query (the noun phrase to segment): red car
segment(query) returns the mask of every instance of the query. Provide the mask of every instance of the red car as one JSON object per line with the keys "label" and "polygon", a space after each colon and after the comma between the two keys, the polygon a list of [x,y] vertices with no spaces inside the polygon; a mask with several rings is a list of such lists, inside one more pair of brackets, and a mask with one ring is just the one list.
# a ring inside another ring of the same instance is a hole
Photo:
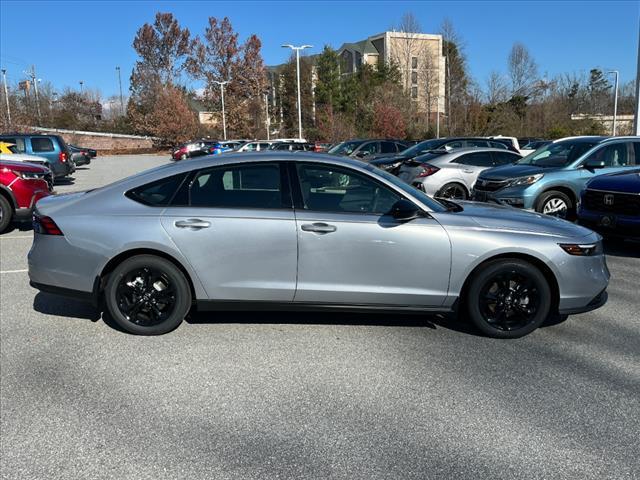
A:
{"label": "red car", "polygon": [[30,220],[35,203],[41,198],[51,194],[53,182],[52,173],[48,168],[33,164],[18,162],[0,161],[0,235],[8,228],[12,220]]}

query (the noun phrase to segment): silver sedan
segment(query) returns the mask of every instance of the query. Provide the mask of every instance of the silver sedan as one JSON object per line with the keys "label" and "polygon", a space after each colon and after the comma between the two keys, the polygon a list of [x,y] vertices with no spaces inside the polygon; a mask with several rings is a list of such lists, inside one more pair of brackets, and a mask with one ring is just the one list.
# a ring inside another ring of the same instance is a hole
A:
{"label": "silver sedan", "polygon": [[123,329],[136,334],[162,334],[177,327],[191,309],[358,309],[396,311],[460,312],[460,319],[468,318],[486,335],[503,338],[519,337],[533,331],[551,315],[564,315],[592,310],[604,304],[609,276],[599,236],[591,230],[554,218],[496,205],[435,200],[391,175],[356,160],[316,154],[275,152],[202,158],[156,168],[99,189],[47,198],[38,202],[34,222],[34,240],[28,259],[31,284],[42,291],[75,296],[103,306]]}
{"label": "silver sedan", "polygon": [[498,166],[510,164],[522,158],[519,154],[502,149],[488,148],[463,148],[450,151],[433,151],[405,162],[399,169],[398,177],[431,196],[465,200],[469,198],[473,187],[480,173],[484,170]]}

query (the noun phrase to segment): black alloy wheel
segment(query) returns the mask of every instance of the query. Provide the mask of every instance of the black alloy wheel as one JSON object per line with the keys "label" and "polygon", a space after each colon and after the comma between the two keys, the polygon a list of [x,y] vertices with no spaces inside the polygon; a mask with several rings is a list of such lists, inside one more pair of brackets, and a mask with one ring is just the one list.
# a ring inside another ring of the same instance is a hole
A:
{"label": "black alloy wheel", "polygon": [[187,280],[181,270],[168,260],[151,255],[140,255],[124,260],[109,276],[105,292],[106,305],[114,321],[123,329],[133,334],[154,335],[166,333],[177,327],[182,321],[191,307],[191,291]]}
{"label": "black alloy wheel", "polygon": [[538,328],[549,315],[551,306],[551,292],[548,282],[540,270],[528,262],[517,259],[501,259],[489,263],[473,277],[468,293],[467,304],[471,320],[482,332],[490,336],[500,338],[515,338],[523,336]]}
{"label": "black alloy wheel", "polygon": [[435,196],[437,197],[444,198],[463,200],[467,200],[468,194],[465,188],[461,185],[457,183],[448,183],[443,186],[438,192]]}

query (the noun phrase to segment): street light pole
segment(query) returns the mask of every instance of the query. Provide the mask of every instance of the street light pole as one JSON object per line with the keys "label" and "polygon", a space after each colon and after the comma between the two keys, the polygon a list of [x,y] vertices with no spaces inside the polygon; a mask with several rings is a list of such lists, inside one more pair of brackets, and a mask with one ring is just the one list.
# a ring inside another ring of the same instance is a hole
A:
{"label": "street light pole", "polygon": [[290,44],[286,44],[281,46],[284,48],[289,48],[296,52],[296,60],[297,82],[297,93],[298,115],[298,137],[301,141],[302,137],[302,132],[301,109],[301,98],[300,75],[300,51],[309,48],[314,48],[310,45],[304,45],[296,47]]}
{"label": "street light pole", "polygon": [[265,100],[266,116],[266,131],[267,135],[266,139],[270,141],[270,121],[269,112],[268,95],[266,92],[264,95]]}
{"label": "street light pole", "polygon": [[614,110],[613,117],[612,136],[616,136],[617,112],[618,92],[619,76],[619,72],[616,70],[605,72],[608,74],[615,74],[614,98]]}
{"label": "street light pole", "polygon": [[79,81],[80,89],[81,96],[83,93],[83,87],[84,81],[80,80],[82,81]]}
{"label": "street light pole", "polygon": [[440,138],[440,101],[439,103],[440,97],[438,96],[436,97],[437,109],[436,128],[436,138]]}
{"label": "street light pole", "polygon": [[116,66],[116,70],[118,75],[119,89],[120,98],[121,116],[124,116],[124,108],[123,97],[122,88],[121,75],[121,71],[120,66]]}
{"label": "street light pole", "polygon": [[221,91],[222,116],[223,124],[223,135],[225,141],[227,139],[226,128],[225,106],[224,99],[224,85],[228,84],[230,80],[225,80],[227,81],[213,81],[213,83],[220,85]]}
{"label": "street light pole", "polygon": [[6,69],[2,69],[3,80],[4,86],[4,90],[6,105],[8,128],[11,124],[11,119],[10,104],[8,94],[8,90],[6,76]]}
{"label": "street light pole", "polygon": [[36,108],[38,120],[38,124],[41,125],[42,123],[40,104],[38,86],[38,79],[36,78],[35,67],[33,64],[30,72],[25,72],[31,77],[34,88],[35,94]]}

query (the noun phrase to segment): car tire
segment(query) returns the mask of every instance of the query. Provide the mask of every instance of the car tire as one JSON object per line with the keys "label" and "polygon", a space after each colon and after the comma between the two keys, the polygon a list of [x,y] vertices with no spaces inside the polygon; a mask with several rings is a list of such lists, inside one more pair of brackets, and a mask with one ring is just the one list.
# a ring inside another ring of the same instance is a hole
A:
{"label": "car tire", "polygon": [[13,216],[13,209],[11,205],[7,199],[2,195],[0,195],[0,234],[6,231],[10,224]]}
{"label": "car tire", "polygon": [[105,304],[114,322],[126,332],[141,335],[160,335],[171,331],[178,327],[187,314],[191,307],[192,298],[190,286],[183,272],[169,260],[153,255],[138,255],[125,260],[115,268],[108,278],[104,294]]}
{"label": "car tire", "polygon": [[[455,182],[451,182],[442,186],[437,192],[434,196],[442,198],[462,200],[466,200],[470,197],[467,190],[462,184]],[[460,196],[451,196],[451,193],[459,195]]]}
{"label": "car tire", "polygon": [[547,280],[540,270],[528,262],[517,259],[499,259],[486,264],[472,278],[465,298],[468,313],[473,324],[485,335],[495,338],[517,338],[527,335],[545,322],[551,312],[551,290]]}
{"label": "car tire", "polygon": [[[561,191],[555,191],[554,190],[543,193],[538,200],[536,207],[537,212],[565,219],[571,219],[575,217],[575,207],[574,203],[570,197]],[[566,208],[563,211],[563,204]]]}

